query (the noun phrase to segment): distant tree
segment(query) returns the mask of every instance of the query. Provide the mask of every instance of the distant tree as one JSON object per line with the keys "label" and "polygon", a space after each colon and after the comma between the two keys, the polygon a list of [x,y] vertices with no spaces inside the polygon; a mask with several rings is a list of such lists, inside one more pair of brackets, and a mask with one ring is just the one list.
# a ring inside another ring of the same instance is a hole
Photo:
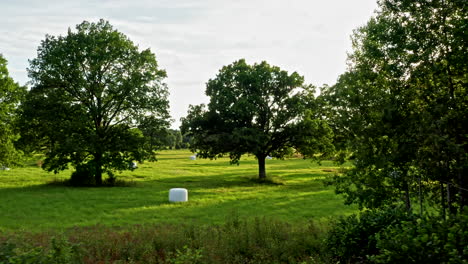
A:
{"label": "distant tree", "polygon": [[32,86],[23,107],[24,138],[27,142],[40,143],[45,150],[46,159],[43,166],[45,170],[57,172],[67,169],[70,163],[77,170],[71,177],[78,182],[89,182],[99,185],[103,183],[102,175],[106,172],[112,180],[114,171],[132,169],[127,165],[134,160],[141,161],[154,155],[144,148],[144,137],[141,131],[135,128],[150,117],[164,120],[168,118],[168,89],[162,80],[167,76],[164,70],[159,69],[155,56],[149,49],[139,51],[138,47],[123,34],[114,29],[107,21],[101,20],[96,23],[84,22],[76,26],[76,32],[69,29],[67,35],[55,37],[48,35],[38,48],[37,58],[31,60],[28,71]]}
{"label": "distant tree", "polygon": [[[156,151],[162,149],[166,148],[167,144],[172,144],[167,141],[171,140],[167,138],[171,136],[169,129],[169,120],[163,119],[153,116],[149,116],[144,119],[138,126],[142,133],[145,139],[144,148],[147,152],[155,154]],[[150,160],[154,161],[155,157],[153,154]]]}
{"label": "distant tree", "polygon": [[242,59],[222,68],[214,79],[210,79],[207,84],[206,93],[210,98],[207,110],[205,105],[190,106],[188,114],[182,121],[181,132],[192,137],[190,149],[197,152],[197,157],[206,158],[213,158],[229,153],[231,163],[238,163],[242,155],[248,153],[254,154],[258,161],[260,179],[266,178],[265,160],[267,156],[282,158],[288,151],[291,146],[309,156],[325,154],[331,151],[331,131],[325,122],[314,117],[312,112],[307,110],[307,105],[313,93],[312,87],[304,85],[303,77],[296,73],[289,74],[278,67],[271,66],[265,62],[259,64],[249,65]]}
{"label": "distant tree", "polygon": [[182,133],[179,129],[179,133],[181,133],[182,139],[181,144],[180,142],[180,147],[181,149],[185,149],[189,148],[192,140],[192,137],[190,135],[186,134],[182,134]]}
{"label": "distant tree", "polygon": [[16,123],[17,117],[17,109],[24,95],[26,90],[12,79],[9,75],[7,67],[7,60],[0,53],[0,168],[7,167],[17,164],[22,153],[16,149],[15,144],[19,136],[13,125]]}
{"label": "distant tree", "polygon": [[171,135],[170,140],[171,138],[171,144],[167,144],[170,149],[178,149],[187,148],[188,145],[187,144],[183,142],[183,137],[180,130],[174,129],[169,129],[170,135]]}
{"label": "distant tree", "polygon": [[142,133],[145,138],[145,142],[144,147],[149,153],[154,153],[158,150],[165,149],[176,149],[187,148],[188,144],[183,141],[182,133],[178,130],[169,128],[169,122],[155,117],[147,117],[138,127]]}
{"label": "distant tree", "polygon": [[169,129],[169,134],[167,142],[167,147],[171,149],[185,149],[189,147],[190,138],[186,135],[182,135],[181,131],[176,129]]}
{"label": "distant tree", "polygon": [[356,202],[365,207],[379,207],[387,203],[404,200],[407,208],[411,209],[411,197],[418,198],[420,206],[424,197],[440,203],[442,209],[448,208],[453,212],[462,210],[467,203],[468,141],[468,99],[467,94],[468,50],[467,45],[468,3],[464,1],[429,1],[425,0],[411,1],[381,0],[377,15],[364,26],[356,30],[353,39],[354,50],[349,57],[349,69],[339,79],[336,85],[324,88],[321,97],[329,103],[328,112],[334,132],[342,137],[353,154],[355,167],[343,176],[335,178],[337,191],[346,195],[348,203]]}

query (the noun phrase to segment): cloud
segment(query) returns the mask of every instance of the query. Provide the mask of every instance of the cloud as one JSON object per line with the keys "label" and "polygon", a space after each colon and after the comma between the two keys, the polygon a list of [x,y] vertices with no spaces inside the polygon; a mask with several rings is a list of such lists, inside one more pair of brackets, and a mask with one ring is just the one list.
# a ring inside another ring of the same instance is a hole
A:
{"label": "cloud", "polygon": [[353,29],[363,24],[368,20],[376,6],[376,0],[351,1],[347,0],[313,1],[309,0],[240,0],[236,1],[200,0],[91,0],[72,1],[52,0],[17,0],[2,3],[2,15],[0,19],[0,51],[9,61],[10,72],[17,81],[24,83],[28,80],[24,69],[28,66],[27,60],[35,57],[37,47],[46,34],[54,35],[65,34],[69,27],[73,28],[84,20],[96,21],[100,18],[106,19],[141,48],[150,48],[156,55],[160,66],[168,71],[167,82],[171,91],[171,111],[176,121],[185,113],[189,104],[197,104],[208,101],[204,93],[206,80],[214,77],[221,67],[241,58],[246,58],[249,63],[259,62],[263,60],[292,72],[296,71],[305,76],[307,82],[318,85],[325,83],[332,84],[345,68],[346,51],[350,51],[350,35]]}

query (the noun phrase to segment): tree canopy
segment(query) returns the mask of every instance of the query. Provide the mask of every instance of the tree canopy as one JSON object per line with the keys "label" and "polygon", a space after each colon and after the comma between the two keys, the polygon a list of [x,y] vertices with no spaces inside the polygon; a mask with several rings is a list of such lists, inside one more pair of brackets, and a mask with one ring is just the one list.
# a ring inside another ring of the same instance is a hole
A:
{"label": "tree canopy", "polygon": [[15,144],[19,136],[14,126],[17,119],[17,109],[25,93],[25,88],[16,83],[9,75],[7,67],[7,60],[0,53],[0,129],[0,169],[19,163],[20,152],[16,149]]}
{"label": "tree canopy", "polygon": [[228,153],[232,163],[237,163],[243,154],[250,153],[256,156],[259,166],[259,179],[266,178],[265,161],[267,156],[281,158],[287,153],[289,148],[294,148],[307,155],[328,153],[331,149],[331,131],[324,121],[315,118],[312,111],[307,111],[309,103],[313,98],[313,87],[304,85],[304,78],[295,72],[291,74],[275,66],[271,66],[264,61],[259,64],[249,65],[242,59],[221,69],[215,78],[208,81],[205,94],[211,98],[207,109],[205,105],[191,106],[187,116],[182,119],[181,132],[192,137],[190,148],[197,153],[197,157],[208,158],[214,158]]}
{"label": "tree canopy", "polygon": [[69,163],[77,170],[72,176],[72,180],[100,185],[102,181],[102,174],[106,173],[113,179],[113,171],[131,169],[128,165],[133,160],[141,161],[155,154],[143,147],[145,138],[136,127],[150,118],[164,120],[168,119],[168,90],[163,80],[166,76],[165,71],[159,68],[155,55],[148,49],[140,51],[138,47],[123,34],[114,29],[107,21],[101,20],[96,23],[84,22],[76,26],[76,31],[69,29],[65,36],[47,36],[38,48],[37,57],[31,60],[28,71],[32,86],[28,94],[22,110],[23,136],[24,140],[45,150],[46,158],[43,166],[45,170],[57,172],[68,168]]}
{"label": "tree canopy", "polygon": [[411,200],[418,198],[421,206],[425,197],[454,212],[466,205],[467,184],[465,179],[468,167],[467,153],[468,103],[467,91],[468,51],[466,47],[468,16],[467,1],[407,1],[385,0],[379,2],[380,10],[366,25],[356,30],[353,37],[354,50],[349,57],[349,70],[339,77],[337,84],[322,90],[322,98],[329,103],[327,110],[335,132],[349,143],[342,145],[352,152],[355,167],[342,176],[334,179],[338,192],[346,195],[348,203],[356,202],[365,207],[378,207],[394,201],[405,201],[407,208],[411,209]]}

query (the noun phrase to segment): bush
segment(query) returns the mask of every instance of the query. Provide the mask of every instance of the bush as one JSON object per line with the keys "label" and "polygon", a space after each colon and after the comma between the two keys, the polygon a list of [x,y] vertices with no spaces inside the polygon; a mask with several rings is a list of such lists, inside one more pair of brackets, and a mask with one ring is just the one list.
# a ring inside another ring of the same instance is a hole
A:
{"label": "bush", "polygon": [[203,263],[202,261],[201,263],[202,253],[202,249],[196,249],[194,250],[185,246],[184,245],[183,250],[181,250],[177,249],[174,257],[168,261],[172,264],[194,264]]}
{"label": "bush", "polygon": [[15,254],[14,250],[16,247],[17,246],[13,243],[9,241],[4,241],[0,242],[0,263],[9,263],[10,258],[14,256]]}
{"label": "bush", "polygon": [[[52,184],[61,185],[67,185],[77,187],[87,187],[96,186],[95,177],[95,168],[92,161],[85,164],[81,164],[77,166],[75,171],[71,174],[70,180],[60,181],[53,182]],[[135,182],[131,181],[119,180],[113,172],[106,171],[108,177],[104,179],[102,183],[99,187],[128,187],[135,186]]]}
{"label": "bush", "polygon": [[70,244],[69,242],[63,239],[51,238],[50,247],[46,248],[42,246],[24,244],[19,246],[9,241],[0,242],[0,263],[5,264],[65,264],[82,263],[82,257],[78,250],[78,246]]}
{"label": "bush", "polygon": [[95,185],[94,171],[94,167],[90,164],[92,163],[90,162],[86,164],[82,164],[77,166],[75,171],[71,174],[70,184],[73,186],[91,186]]}
{"label": "bush", "polygon": [[377,246],[379,253],[369,259],[376,263],[468,263],[468,215],[453,216],[445,221],[439,218],[433,217],[425,217],[421,219],[403,222],[399,225],[390,227],[384,230],[377,237]]}
{"label": "bush", "polygon": [[452,216],[449,220],[444,220],[439,217],[429,216],[419,218],[401,208],[386,208],[366,211],[340,219],[334,223],[325,240],[325,249],[330,260],[340,263],[445,263],[468,264],[468,215]]}
{"label": "bush", "polygon": [[376,209],[361,212],[359,215],[354,214],[345,218],[341,218],[333,224],[331,229],[328,233],[325,243],[326,252],[333,261],[338,262],[350,263],[360,262],[369,262],[368,256],[376,255],[379,251],[377,244],[378,234],[382,231],[390,226],[394,226],[399,224],[403,221],[414,219],[413,215],[409,214],[402,208],[386,208],[384,209]]}

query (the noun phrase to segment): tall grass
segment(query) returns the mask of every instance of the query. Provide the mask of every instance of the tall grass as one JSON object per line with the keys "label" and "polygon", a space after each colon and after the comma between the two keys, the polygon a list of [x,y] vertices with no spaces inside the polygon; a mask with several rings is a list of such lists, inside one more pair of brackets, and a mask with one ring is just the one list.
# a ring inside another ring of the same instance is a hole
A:
{"label": "tall grass", "polygon": [[305,225],[291,224],[279,221],[257,218],[250,220],[240,219],[236,216],[231,216],[224,224],[199,226],[182,224],[174,225],[139,225],[128,227],[124,229],[101,226],[84,227],[69,229],[62,233],[53,232],[37,234],[19,233],[0,236],[0,263],[18,263],[13,261],[29,258],[34,264],[41,260],[46,263],[199,263],[315,263],[323,261],[320,254],[323,237],[323,227],[312,222]]}

